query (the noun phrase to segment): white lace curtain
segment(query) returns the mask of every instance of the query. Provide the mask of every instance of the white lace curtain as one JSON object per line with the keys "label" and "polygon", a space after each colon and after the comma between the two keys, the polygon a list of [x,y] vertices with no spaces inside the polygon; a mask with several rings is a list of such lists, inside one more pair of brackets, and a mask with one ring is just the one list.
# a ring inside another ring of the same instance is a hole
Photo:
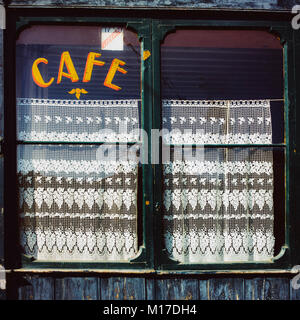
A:
{"label": "white lace curtain", "polygon": [[[40,260],[77,261],[126,261],[136,255],[138,250],[137,231],[137,196],[138,164],[133,161],[111,161],[103,162],[97,158],[98,146],[44,145],[18,145],[19,209],[20,213],[22,245],[25,253],[31,255]],[[171,257],[183,262],[261,261],[270,259],[273,255],[274,242],[273,227],[273,152],[268,148],[205,148],[204,155],[200,160],[180,158],[175,147],[171,153],[171,160],[164,164],[164,207],[163,224],[165,245]],[[139,104],[137,100],[91,100],[17,99],[17,136],[19,140],[37,142],[138,142],[139,114]],[[163,105],[163,128],[168,129],[163,137],[165,144],[205,144],[251,144],[272,144],[270,101],[194,101],[164,100]],[[127,132],[118,132],[119,124],[125,121]],[[105,133],[100,129],[108,129]]]}
{"label": "white lace curtain", "polygon": [[[121,148],[113,149],[112,157],[103,162],[101,145],[84,145],[85,142],[138,142],[138,135],[134,129],[139,128],[139,102],[135,100],[89,100],[17,99],[17,135],[19,140],[35,142],[31,145],[18,145],[19,207],[22,245],[25,253],[39,260],[54,261],[127,261],[136,255],[138,250],[137,229],[137,206],[138,162],[119,156]],[[39,145],[38,141],[47,142],[83,142],[81,145],[64,144],[60,145]],[[127,124],[119,131],[122,122]]]}
{"label": "white lace curtain", "polygon": [[273,257],[274,244],[273,223],[273,159],[272,150],[263,147],[227,148],[204,148],[202,158],[183,158],[181,149],[176,148],[176,145],[187,144],[196,144],[200,149],[202,144],[272,144],[270,101],[212,101],[164,100],[163,105],[163,127],[169,131],[164,135],[164,144],[174,144],[170,161],[164,164],[164,209],[163,224],[165,245],[170,257],[185,263],[256,261],[268,260]]}

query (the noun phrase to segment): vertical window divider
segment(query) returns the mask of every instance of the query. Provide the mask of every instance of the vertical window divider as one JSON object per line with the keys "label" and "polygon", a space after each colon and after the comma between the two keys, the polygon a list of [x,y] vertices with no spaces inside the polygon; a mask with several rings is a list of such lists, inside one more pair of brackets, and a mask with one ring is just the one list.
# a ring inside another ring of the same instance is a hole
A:
{"label": "vertical window divider", "polygon": [[[163,183],[162,142],[162,138],[159,136],[159,146],[158,150],[159,154],[154,156],[155,159],[159,159],[159,163],[153,165],[154,169],[154,181],[155,225],[154,229],[159,240],[154,241],[156,264],[157,269],[161,269],[163,264],[174,265],[178,264],[178,261],[171,259],[168,255],[166,250],[163,245],[163,230],[162,226],[163,218]],[[161,112],[161,56],[160,51],[162,42],[167,33],[175,29],[175,26],[162,24],[160,20],[152,20],[152,31],[153,37],[152,41],[153,59],[153,128],[161,132],[162,127]]]}
{"label": "vertical window divider", "polygon": [[[300,123],[300,112],[297,112],[296,107],[300,102],[300,38],[300,34],[298,29],[293,32],[293,43],[294,47],[293,54],[293,62],[289,69],[290,77],[291,80],[290,85],[294,93],[291,97],[293,107],[290,112],[291,112],[291,128],[294,132],[295,140],[292,151],[291,155],[293,159],[292,163],[293,165],[292,170],[295,174],[291,175],[293,179],[291,189],[294,212],[293,216],[291,216],[291,224],[298,226],[300,225],[299,202],[297,204],[297,197],[300,191],[299,187],[300,185],[297,179],[299,178],[300,170],[300,155],[299,151],[300,143],[300,138],[299,129],[297,130],[296,126],[296,122]],[[292,264],[294,265],[299,264],[300,260],[297,252],[300,245],[300,233],[296,230],[294,239],[293,244],[294,246],[292,252]]]}
{"label": "vertical window divider", "polygon": [[[150,162],[151,158],[151,152],[152,148],[151,141],[152,115],[152,92],[151,55],[152,48],[151,37],[151,26],[149,20],[146,19],[139,22],[128,23],[126,27],[132,27],[137,31],[141,41],[142,49],[140,61],[141,63],[141,81],[142,91],[141,126],[142,132],[141,136],[142,142],[142,147],[141,157],[142,161],[141,165],[142,169],[142,190],[138,192],[142,192],[142,212],[137,213],[142,215],[143,242],[137,257],[130,260],[131,263],[142,262],[146,263],[147,267],[154,268],[153,234],[153,170]],[[146,148],[143,147],[146,144]]]}
{"label": "vertical window divider", "polygon": [[285,243],[282,245],[280,253],[271,260],[274,262],[278,262],[279,265],[287,263],[290,261],[291,255],[290,247],[293,241],[291,237],[290,229],[291,219],[290,215],[293,210],[290,210],[294,207],[291,198],[291,191],[293,187],[292,179],[290,175],[291,168],[293,167],[291,160],[293,145],[293,127],[292,123],[294,118],[293,113],[295,109],[294,105],[293,74],[294,65],[293,58],[293,49],[292,32],[285,26],[272,26],[268,31],[278,36],[283,47],[284,85],[284,111],[285,117],[284,121],[285,127],[285,146],[286,144],[285,153]]}

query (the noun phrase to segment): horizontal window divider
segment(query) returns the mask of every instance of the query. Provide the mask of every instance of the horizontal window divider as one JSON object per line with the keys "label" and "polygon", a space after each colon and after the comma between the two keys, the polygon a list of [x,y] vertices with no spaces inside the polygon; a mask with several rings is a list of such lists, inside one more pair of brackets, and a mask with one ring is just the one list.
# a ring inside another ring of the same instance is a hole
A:
{"label": "horizontal window divider", "polygon": [[193,272],[205,272],[203,271],[212,272],[223,272],[227,270],[234,272],[248,270],[248,271],[252,270],[267,269],[272,269],[272,264],[274,269],[282,269],[284,265],[277,265],[273,262],[265,262],[267,261],[261,262],[254,261],[252,262],[231,262],[217,263],[205,264],[197,263],[170,265],[162,264],[160,271],[163,272],[182,272],[186,271]]}
{"label": "horizontal window divider", "polygon": [[199,27],[222,28],[226,27],[231,28],[236,27],[243,28],[267,28],[271,26],[274,28],[285,28],[289,29],[290,25],[288,21],[262,21],[254,20],[256,21],[246,20],[189,20],[191,21],[183,20],[175,20],[171,19],[169,20],[154,20],[155,24],[156,22],[160,28],[164,27],[173,26],[175,25],[177,28],[188,27]]}
{"label": "horizontal window divider", "polygon": [[288,146],[285,144],[203,144],[163,144],[166,146],[176,147],[177,146],[191,146],[209,148],[215,148],[224,147],[233,148],[237,147],[240,148],[244,147],[247,148],[252,147],[256,147],[263,148],[263,147],[267,148],[271,148],[275,147],[279,148]]}
{"label": "horizontal window divider", "polygon": [[203,274],[212,275],[210,274],[227,275],[237,275],[241,274],[245,275],[247,274],[251,275],[260,274],[274,274],[272,275],[279,274],[284,274],[293,276],[297,273],[296,272],[290,269],[274,269],[268,268],[264,269],[263,267],[259,267],[252,269],[245,269],[245,270],[237,268],[237,269],[228,270],[222,269],[224,270],[219,270],[215,268],[215,266],[211,269],[205,269],[206,265],[202,265],[197,267],[200,269],[194,270],[178,270],[166,269],[157,271],[156,274],[161,276],[172,275],[190,275],[190,276]]}
{"label": "horizontal window divider", "polygon": [[27,269],[40,270],[47,269],[51,269],[55,271],[60,269],[63,270],[71,269],[79,271],[87,271],[91,269],[114,272],[114,270],[140,270],[142,271],[147,270],[146,262],[132,263],[126,261],[120,262],[107,262],[103,261],[95,262],[84,262],[76,261],[70,262],[48,261],[35,261],[33,262],[23,263],[21,269],[25,270]]}
{"label": "horizontal window divider", "polygon": [[[260,98],[258,99],[191,99],[190,100],[194,102],[222,102],[239,101],[241,102],[246,101],[262,101],[279,102],[283,102],[286,100],[282,98]],[[181,99],[174,99],[170,98],[172,99],[162,99],[162,101],[181,101]],[[192,73],[195,71],[185,71],[185,73]],[[189,99],[183,99],[183,100],[188,101]],[[226,104],[224,107],[225,108],[227,108]],[[183,106],[185,106],[184,104]]]}
{"label": "horizontal window divider", "polygon": [[68,273],[77,274],[107,274],[111,275],[116,274],[126,274],[130,275],[135,274],[145,275],[150,274],[156,274],[157,271],[153,269],[124,269],[120,268],[123,266],[121,266],[117,269],[109,269],[111,268],[105,269],[89,268],[81,269],[77,269],[77,267],[71,268],[43,268],[25,267],[18,269],[10,269],[6,270],[6,273],[16,273],[23,274],[21,273],[44,274],[60,273],[65,274],[63,273],[70,274]]}

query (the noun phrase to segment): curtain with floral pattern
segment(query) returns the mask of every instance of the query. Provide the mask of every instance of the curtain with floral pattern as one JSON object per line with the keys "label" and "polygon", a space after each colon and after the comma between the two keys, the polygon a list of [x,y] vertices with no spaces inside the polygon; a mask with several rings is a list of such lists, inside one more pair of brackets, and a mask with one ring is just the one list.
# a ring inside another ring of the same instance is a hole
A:
{"label": "curtain with floral pattern", "polygon": [[[272,144],[272,136],[270,100],[226,101],[164,100],[162,113],[164,133],[163,140],[166,145],[172,145],[170,159],[163,164],[164,181],[163,208],[163,224],[165,245],[170,257],[183,263],[207,263],[253,261],[267,261],[273,257],[274,244],[273,223],[274,219],[273,208],[273,159],[272,150],[262,146],[258,147],[252,146],[224,147],[216,145],[233,144]],[[193,152],[183,152],[190,149],[191,144],[195,146]]]}
{"label": "curtain with floral pattern", "polygon": [[[19,188],[19,210],[21,226],[21,243],[25,253],[39,260],[58,261],[127,261],[136,255],[138,250],[137,229],[137,205],[138,163],[134,157],[130,157],[127,142],[139,143],[138,129],[139,125],[139,100],[71,100],[19,98],[17,102],[17,135],[19,140],[35,143],[29,144],[19,144],[18,149],[18,160],[17,164]],[[75,142],[83,144],[59,144],[59,142]],[[117,147],[116,142],[126,143]],[[105,144],[94,144],[90,142],[102,142]],[[53,141],[57,144],[46,144]]]}

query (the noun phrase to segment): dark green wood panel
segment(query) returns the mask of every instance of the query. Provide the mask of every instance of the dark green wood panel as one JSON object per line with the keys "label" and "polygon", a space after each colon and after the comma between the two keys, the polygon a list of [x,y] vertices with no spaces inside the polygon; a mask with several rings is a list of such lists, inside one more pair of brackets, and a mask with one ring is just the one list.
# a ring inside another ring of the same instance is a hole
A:
{"label": "dark green wood panel", "polygon": [[158,279],[156,282],[156,299],[161,300],[199,300],[200,295],[199,292],[199,281],[195,279],[161,279],[163,280]]}
{"label": "dark green wood panel", "polygon": [[97,300],[101,297],[99,297],[98,283],[97,278],[81,278],[68,278],[56,279],[55,284],[55,300]]}
{"label": "dark green wood panel", "polygon": [[238,278],[220,278],[216,277],[218,278],[209,279],[208,288],[208,299],[211,300],[243,300],[244,298],[244,279]]}
{"label": "dark green wood panel", "polygon": [[111,278],[105,278],[99,279],[101,295],[101,300],[145,300],[146,295],[145,286],[145,278],[135,278],[127,277],[123,278],[119,277],[113,277]]}
{"label": "dark green wood panel", "polygon": [[54,284],[55,280],[53,278],[35,277],[28,277],[30,276],[23,278],[21,284],[18,290],[19,298],[19,300],[54,300]]}

